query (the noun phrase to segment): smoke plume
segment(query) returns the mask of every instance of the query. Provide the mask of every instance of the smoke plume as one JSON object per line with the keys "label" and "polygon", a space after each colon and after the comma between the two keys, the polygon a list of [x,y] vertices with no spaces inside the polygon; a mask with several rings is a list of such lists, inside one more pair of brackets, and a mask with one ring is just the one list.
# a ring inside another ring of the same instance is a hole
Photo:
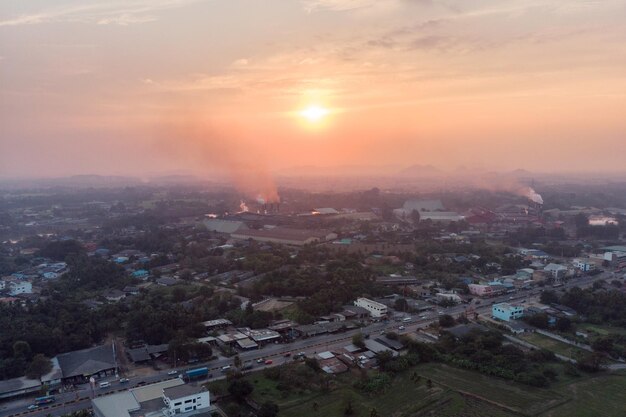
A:
{"label": "smoke plume", "polygon": [[262,141],[248,136],[231,128],[228,133],[219,131],[215,128],[193,120],[178,123],[174,126],[169,126],[160,129],[157,135],[157,145],[165,150],[171,158],[177,158],[182,160],[186,167],[201,175],[207,176],[213,180],[225,178],[248,199],[257,200],[262,200],[267,203],[279,202],[280,200],[275,182],[265,161],[267,156],[267,150],[261,146]]}

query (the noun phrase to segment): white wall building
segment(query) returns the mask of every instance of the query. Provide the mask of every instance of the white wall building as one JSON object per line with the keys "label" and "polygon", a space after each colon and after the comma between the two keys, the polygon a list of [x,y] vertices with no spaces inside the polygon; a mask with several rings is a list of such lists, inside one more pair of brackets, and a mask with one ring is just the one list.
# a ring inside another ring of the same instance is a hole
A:
{"label": "white wall building", "polygon": [[383,304],[377,302],[366,298],[358,298],[354,303],[354,305],[364,308],[369,312],[371,316],[377,318],[385,316],[387,313],[387,307]]}
{"label": "white wall building", "polygon": [[163,389],[163,399],[168,409],[167,414],[171,416],[190,413],[199,410],[208,410],[210,407],[210,393],[201,386],[195,386],[188,384],[171,387]]}
{"label": "white wall building", "polygon": [[593,270],[597,267],[594,263],[579,259],[575,259],[573,262],[574,267],[584,272],[588,272]]}
{"label": "white wall building", "polygon": [[14,296],[25,293],[32,293],[32,283],[28,281],[12,281],[8,283],[9,295]]}

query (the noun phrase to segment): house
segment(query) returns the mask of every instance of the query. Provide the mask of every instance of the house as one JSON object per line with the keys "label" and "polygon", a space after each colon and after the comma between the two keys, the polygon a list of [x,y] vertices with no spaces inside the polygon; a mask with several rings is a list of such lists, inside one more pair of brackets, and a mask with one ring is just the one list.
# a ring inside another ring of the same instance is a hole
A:
{"label": "house", "polygon": [[439,303],[444,302],[449,302],[458,303],[462,302],[462,300],[460,296],[456,294],[452,293],[436,293],[436,298]]}
{"label": "house", "polygon": [[177,279],[172,277],[162,277],[155,280],[158,285],[167,287],[172,286],[177,284],[181,281]]}
{"label": "house", "polygon": [[163,401],[166,405],[168,407],[169,415],[173,415],[189,413],[202,410],[208,411],[210,407],[210,393],[201,385],[184,384],[163,389]]}
{"label": "house", "polygon": [[103,297],[108,301],[112,302],[116,302],[121,301],[124,297],[125,299],[126,295],[125,292],[116,289],[112,289],[107,291],[103,293]]}
{"label": "house", "polygon": [[596,269],[596,265],[593,263],[585,260],[579,259],[574,259],[573,264],[574,268],[575,268],[581,271],[586,272],[592,271]]}
{"label": "house", "polygon": [[29,281],[9,281],[7,286],[8,290],[10,296],[16,296],[20,294],[32,294],[32,283]]}
{"label": "house", "polygon": [[122,290],[127,296],[130,295],[138,295],[140,291],[141,290],[137,287],[133,286],[127,286]]}
{"label": "house", "polygon": [[553,278],[558,280],[563,278],[566,276],[567,272],[567,267],[563,265],[552,263],[550,263],[544,267],[544,271],[551,275]]}
{"label": "house", "polygon": [[488,297],[497,295],[501,290],[495,286],[491,285],[479,284],[469,284],[468,287],[471,294],[476,295],[482,297]]}
{"label": "house", "polygon": [[508,322],[514,320],[521,318],[524,314],[524,307],[520,305],[515,305],[507,303],[500,303],[492,305],[492,316],[497,319]]}
{"label": "house", "polygon": [[378,318],[383,317],[387,315],[387,306],[378,302],[365,298],[358,298],[354,303],[355,306],[365,308],[369,312],[372,317]]}
{"label": "house", "polygon": [[148,278],[149,274],[150,273],[146,270],[144,269],[140,269],[132,272],[132,277],[135,278],[144,280]]}

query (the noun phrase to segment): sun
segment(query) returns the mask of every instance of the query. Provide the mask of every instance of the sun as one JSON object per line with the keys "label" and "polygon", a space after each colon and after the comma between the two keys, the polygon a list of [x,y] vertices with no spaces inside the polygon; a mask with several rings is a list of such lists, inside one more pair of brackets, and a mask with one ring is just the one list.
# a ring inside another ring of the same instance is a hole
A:
{"label": "sun", "polygon": [[323,118],[329,114],[329,110],[320,106],[312,105],[301,111],[299,114],[310,122],[314,123],[319,121],[323,119]]}

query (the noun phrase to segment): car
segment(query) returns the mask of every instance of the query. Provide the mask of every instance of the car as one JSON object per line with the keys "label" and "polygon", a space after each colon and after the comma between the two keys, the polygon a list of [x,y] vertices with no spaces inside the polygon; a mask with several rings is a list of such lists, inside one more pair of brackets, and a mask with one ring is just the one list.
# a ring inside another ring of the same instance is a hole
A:
{"label": "car", "polygon": [[119,381],[121,383],[128,383],[129,381],[129,379],[127,378],[120,378]]}
{"label": "car", "polygon": [[177,375],[179,372],[176,370],[172,370],[167,373],[169,375]]}
{"label": "car", "polygon": [[284,355],[284,357],[290,357],[291,356],[291,352],[286,352]]}
{"label": "car", "polygon": [[224,373],[228,371],[229,369],[230,371],[231,365],[226,365],[221,368],[221,372]]}
{"label": "car", "polygon": [[99,388],[107,388],[111,386],[110,382],[106,381],[102,382],[99,383]]}
{"label": "car", "polygon": [[259,363],[259,364],[264,362],[264,359],[262,358],[260,358],[255,362]]}
{"label": "car", "polygon": [[405,330],[405,326],[399,326],[398,329],[401,330]]}
{"label": "car", "polygon": [[273,361],[269,359],[267,360],[265,360],[264,364],[267,365],[269,365],[273,363]]}
{"label": "car", "polygon": [[35,410],[39,408],[39,406],[34,404],[32,404],[28,406],[27,409],[30,410]]}
{"label": "car", "polygon": [[443,315],[445,313],[443,311],[439,311],[438,313],[439,315]]}

